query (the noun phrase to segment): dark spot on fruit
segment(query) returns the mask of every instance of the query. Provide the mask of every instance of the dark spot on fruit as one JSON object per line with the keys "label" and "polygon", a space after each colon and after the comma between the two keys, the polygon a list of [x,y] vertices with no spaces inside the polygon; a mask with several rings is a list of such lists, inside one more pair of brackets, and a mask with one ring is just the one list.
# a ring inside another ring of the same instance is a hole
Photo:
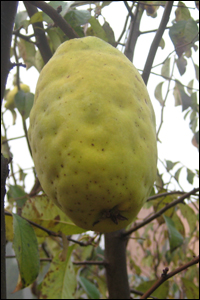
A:
{"label": "dark spot on fruit", "polygon": [[90,144],[93,146],[94,146],[94,144]]}
{"label": "dark spot on fruit", "polygon": [[104,151],[104,149],[101,150]]}
{"label": "dark spot on fruit", "polygon": [[64,167],[61,163],[61,167],[63,168]]}

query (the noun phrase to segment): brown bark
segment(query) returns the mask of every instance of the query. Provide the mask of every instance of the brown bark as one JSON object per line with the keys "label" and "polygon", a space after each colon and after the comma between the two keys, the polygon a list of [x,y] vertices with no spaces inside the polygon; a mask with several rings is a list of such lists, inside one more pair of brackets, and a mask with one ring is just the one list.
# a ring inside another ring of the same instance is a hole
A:
{"label": "brown bark", "polygon": [[126,246],[127,240],[121,236],[125,230],[124,229],[110,233],[105,233],[105,260],[107,263],[105,267],[106,269],[106,274],[107,284],[109,295],[109,299],[130,299],[130,291],[129,287],[127,271],[126,262]]}

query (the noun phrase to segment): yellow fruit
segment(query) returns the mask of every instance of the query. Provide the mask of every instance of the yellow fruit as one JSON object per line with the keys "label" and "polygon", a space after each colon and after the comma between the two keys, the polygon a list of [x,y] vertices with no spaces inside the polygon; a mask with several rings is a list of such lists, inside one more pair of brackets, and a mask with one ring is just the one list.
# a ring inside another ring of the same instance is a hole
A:
{"label": "yellow fruit", "polygon": [[[16,85],[12,90],[8,92],[5,98],[7,100],[5,104],[5,108],[8,109],[13,110],[15,108],[15,104],[14,100],[15,96],[16,95],[18,91],[18,87]],[[20,86],[21,90],[25,92],[25,93],[30,92],[30,89],[28,85],[24,84],[20,84]]]}
{"label": "yellow fruit", "polygon": [[156,144],[155,118],[153,109],[145,86],[139,73],[128,59],[119,51],[107,43],[95,37],[87,37],[83,38],[70,40],[62,44],[41,71],[36,90],[34,104],[30,116],[29,140],[37,173],[42,186],[47,195],[70,217],[75,224],[85,229],[103,232],[110,232],[126,227],[138,213],[150,192],[156,176],[157,149]]}

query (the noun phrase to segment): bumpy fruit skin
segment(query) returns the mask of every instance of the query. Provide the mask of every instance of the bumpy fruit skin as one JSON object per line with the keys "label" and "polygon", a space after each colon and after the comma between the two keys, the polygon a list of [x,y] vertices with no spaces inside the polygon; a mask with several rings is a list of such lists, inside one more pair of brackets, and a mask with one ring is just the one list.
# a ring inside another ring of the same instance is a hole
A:
{"label": "bumpy fruit skin", "polygon": [[47,195],[68,215],[75,224],[85,229],[103,232],[111,232],[126,227],[136,216],[150,192],[156,175],[157,151],[156,142],[155,119],[154,112],[144,83],[138,72],[129,60],[119,51],[99,38],[93,37],[82,38],[70,40],[62,44],[41,71],[36,90],[34,104],[30,116],[29,140],[37,173],[42,186]]}
{"label": "bumpy fruit skin", "polygon": [[[18,88],[16,85],[12,90],[7,93],[6,98],[5,108],[8,109],[13,110],[15,107],[14,99],[16,94],[17,94],[18,90]],[[25,92],[25,93],[30,92],[30,89],[28,85],[24,84],[20,84],[20,86],[21,90]]]}

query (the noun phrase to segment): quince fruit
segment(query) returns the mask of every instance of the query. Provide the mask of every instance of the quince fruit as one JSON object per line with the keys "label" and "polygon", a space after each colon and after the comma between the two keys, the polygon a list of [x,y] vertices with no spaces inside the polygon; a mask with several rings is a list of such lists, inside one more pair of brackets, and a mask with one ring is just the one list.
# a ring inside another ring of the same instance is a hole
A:
{"label": "quince fruit", "polygon": [[76,225],[85,229],[103,232],[112,232],[123,228],[132,222],[147,198],[152,188],[156,175],[157,154],[155,122],[155,117],[151,102],[145,85],[140,75],[131,62],[119,51],[107,43],[96,37],[85,37],[83,38],[70,40],[60,45],[53,56],[41,71],[37,85],[34,102],[30,115],[29,139],[36,170],[41,184],[45,192]]}
{"label": "quince fruit", "polygon": [[[15,95],[16,95],[18,91],[18,87],[16,86],[14,86],[14,88],[8,92],[5,98],[7,100],[5,104],[5,108],[11,110],[13,110],[15,107],[15,103],[14,98],[15,100]],[[22,83],[21,85],[20,83],[20,89],[26,93],[30,92],[30,89],[28,85]]]}

